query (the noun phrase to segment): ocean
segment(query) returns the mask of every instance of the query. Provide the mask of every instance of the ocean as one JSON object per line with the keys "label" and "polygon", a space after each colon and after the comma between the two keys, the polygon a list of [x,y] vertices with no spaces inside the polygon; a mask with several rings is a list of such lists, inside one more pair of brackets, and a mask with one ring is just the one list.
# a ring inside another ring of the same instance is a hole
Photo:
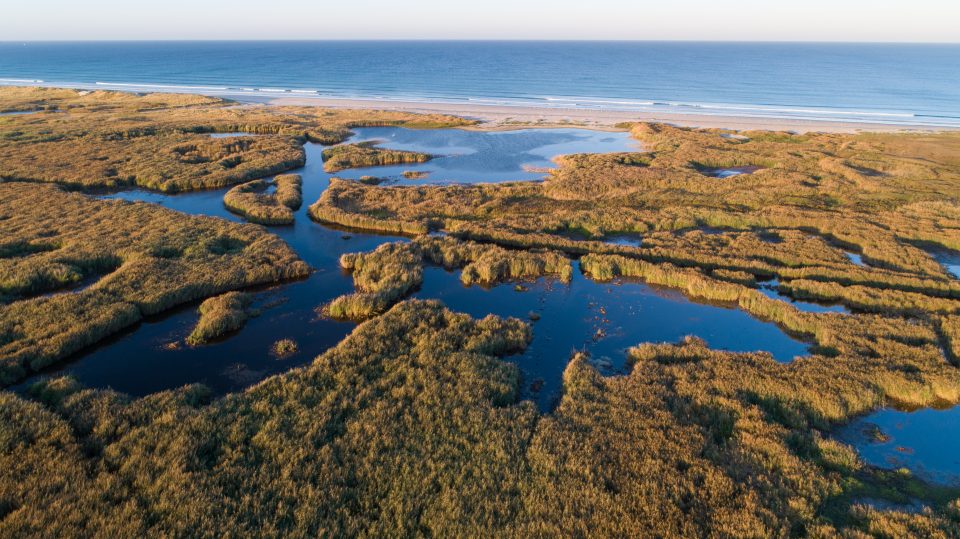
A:
{"label": "ocean", "polygon": [[407,101],[440,102],[727,115],[960,127],[960,45],[657,42],[299,41],[208,42],[0,42],[0,85],[36,84],[149,91],[175,91],[260,98],[280,96],[358,98]]}

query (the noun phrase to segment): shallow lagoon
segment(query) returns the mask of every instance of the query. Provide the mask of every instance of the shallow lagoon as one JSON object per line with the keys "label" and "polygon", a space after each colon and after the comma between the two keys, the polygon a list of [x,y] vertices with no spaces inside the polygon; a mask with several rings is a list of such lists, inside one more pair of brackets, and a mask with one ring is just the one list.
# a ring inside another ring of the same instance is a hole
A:
{"label": "shallow lagoon", "polygon": [[[71,374],[90,387],[111,387],[137,396],[194,382],[208,384],[217,394],[240,390],[265,377],[308,362],[346,336],[355,325],[319,318],[314,309],[342,294],[353,291],[352,279],[338,267],[338,258],[342,253],[371,250],[381,243],[407,239],[337,230],[310,221],[305,208],[319,197],[332,177],[322,170],[322,145],[306,144],[307,166],[294,172],[303,175],[304,204],[292,225],[269,228],[292,246],[316,271],[305,280],[272,286],[257,292],[255,306],[263,311],[238,332],[212,344],[191,349],[181,343],[198,318],[195,304],[147,321],[63,364],[59,371]],[[569,285],[549,278],[521,284],[519,292],[514,282],[489,288],[463,286],[458,273],[428,266],[422,287],[413,297],[440,300],[451,309],[480,317],[490,313],[527,319],[534,313],[534,338],[528,350],[514,359],[523,371],[524,394],[546,410],[558,399],[562,373],[572,352],[585,349],[604,373],[624,372],[626,348],[644,342],[673,342],[694,333],[716,348],[738,351],[768,350],[777,360],[788,361],[807,352],[808,345],[789,336],[774,324],[758,320],[733,307],[692,302],[678,292],[625,281],[598,284],[576,271]],[[383,139],[385,147],[435,152],[442,148],[464,157],[446,170],[463,172],[462,178],[540,179],[544,174],[523,171],[523,165],[540,166],[559,152],[622,151],[625,134],[568,129],[485,133],[456,130],[421,131],[395,128],[360,129],[352,140]],[[135,190],[119,192],[106,197],[150,202],[188,213],[243,221],[225,209],[221,200],[226,189],[171,195]],[[292,337],[301,350],[281,361],[267,353],[273,341]],[[373,167],[349,170],[351,176],[383,175],[383,169],[402,167]],[[503,159],[509,166],[487,167],[497,161],[497,147],[513,152]]]}
{"label": "shallow lagoon", "polygon": [[343,170],[337,173],[338,177],[354,179],[367,175],[397,179],[406,171],[429,173],[426,177],[414,180],[404,179],[403,183],[461,183],[498,182],[543,179],[545,169],[554,167],[553,158],[559,155],[578,153],[640,152],[640,144],[625,132],[608,132],[579,129],[530,129],[511,131],[478,131],[451,129],[419,130],[396,128],[359,128],[348,142],[376,142],[387,148],[427,153],[436,157],[425,163]]}

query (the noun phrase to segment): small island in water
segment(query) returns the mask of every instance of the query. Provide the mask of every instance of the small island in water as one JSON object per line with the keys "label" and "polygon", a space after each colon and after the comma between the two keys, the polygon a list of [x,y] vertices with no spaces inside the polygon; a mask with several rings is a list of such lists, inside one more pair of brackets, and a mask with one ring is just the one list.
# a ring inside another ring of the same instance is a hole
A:
{"label": "small island in water", "polygon": [[835,132],[696,128],[629,120],[593,127],[518,119],[489,122],[441,112],[244,103],[213,96],[9,86],[0,94],[0,536],[512,536],[955,537],[960,526],[960,431],[960,386],[960,132]]}

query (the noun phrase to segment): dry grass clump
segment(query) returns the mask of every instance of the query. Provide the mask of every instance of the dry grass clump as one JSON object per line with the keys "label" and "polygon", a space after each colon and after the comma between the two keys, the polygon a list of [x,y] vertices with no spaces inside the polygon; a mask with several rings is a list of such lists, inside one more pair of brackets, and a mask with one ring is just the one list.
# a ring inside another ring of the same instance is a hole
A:
{"label": "dry grass clump", "polygon": [[296,353],[299,349],[296,341],[287,338],[276,341],[271,348],[271,352],[277,359],[284,359]]}
{"label": "dry grass clump", "polygon": [[[0,382],[4,386],[59,360],[147,317],[175,306],[254,284],[267,283],[306,275],[309,269],[282,241],[256,226],[233,224],[220,219],[187,216],[152,204],[102,200],[65,192],[54,186],[30,183],[0,183],[0,214],[9,216],[2,224],[8,241],[29,244],[51,244],[59,247],[0,259],[0,284],[3,288],[4,303],[0,303]],[[60,294],[37,296],[92,278],[100,278],[87,286]]]}
{"label": "dry grass clump", "polygon": [[358,168],[413,163],[423,163],[429,160],[431,156],[423,153],[388,149],[378,147],[373,143],[360,143],[356,144],[343,144],[323,149],[324,168],[326,172],[332,173],[351,168]]}
{"label": "dry grass clump", "polygon": [[494,245],[460,241],[453,238],[421,236],[410,242],[385,243],[370,253],[352,253],[343,255],[340,260],[341,266],[351,271],[357,292],[338,297],[321,309],[324,315],[337,319],[363,320],[383,312],[422,284],[424,263],[432,263],[448,269],[462,269],[461,280],[466,285],[477,284],[490,285],[502,282],[533,279],[547,275],[554,275],[567,282],[571,279],[573,270],[569,259],[553,251],[511,251]]}
{"label": "dry grass clump", "polygon": [[279,203],[295,211],[299,209],[302,205],[302,179],[300,175],[292,174],[283,174],[275,177],[274,182],[276,186],[275,197]]}
{"label": "dry grass clump", "polygon": [[402,174],[403,178],[411,180],[425,179],[431,174],[427,171],[403,171]]}
{"label": "dry grass clump", "polygon": [[498,283],[519,280],[529,280],[548,275],[556,276],[564,282],[570,282],[573,270],[569,259],[558,252],[545,250],[514,251],[493,245],[459,240],[449,237],[420,237],[413,243],[420,248],[425,260],[449,269],[462,268],[461,281],[468,285],[475,284],[490,285]]}
{"label": "dry grass clump", "polygon": [[[136,400],[108,391],[87,390],[64,378],[39,383],[24,397],[0,392],[0,496],[4,509],[0,533],[6,537],[38,534],[144,536],[162,531],[175,535],[240,535],[252,528],[269,535],[398,536],[426,533],[441,536],[790,536],[951,536],[957,528],[957,489],[927,488],[909,476],[864,467],[851,449],[828,438],[820,429],[884,403],[889,383],[927,388],[930,398],[960,398],[955,370],[930,353],[899,355],[884,359],[815,357],[781,366],[767,355],[714,352],[694,338],[677,345],[644,345],[632,350],[631,374],[602,378],[583,355],[575,356],[564,373],[564,395],[556,412],[542,416],[530,402],[518,402],[519,369],[494,357],[520,350],[531,338],[529,327],[517,320],[474,319],[445,310],[435,302],[410,301],[356,328],[348,338],[306,367],[267,379],[246,391],[209,403],[203,388],[189,387]],[[919,495],[933,510],[917,514],[865,508],[856,501],[867,496],[902,502]]]}
{"label": "dry grass clump", "polygon": [[833,282],[826,282],[801,279],[797,279],[782,284],[780,288],[797,299],[810,299],[818,301],[840,301],[849,306],[861,311],[884,312],[920,315],[927,313],[960,313],[960,300],[935,297],[927,294],[889,289],[878,295],[876,288],[859,285],[846,286]]}
{"label": "dry grass clump", "polygon": [[207,299],[199,307],[200,317],[194,329],[186,340],[187,344],[194,346],[205,344],[226,334],[242,328],[251,314],[249,308],[253,297],[246,293],[233,291]]}
{"label": "dry grass clump", "polygon": [[302,182],[299,175],[287,174],[277,176],[273,182],[276,188],[274,193],[265,193],[271,183],[264,180],[256,180],[239,185],[228,191],[224,196],[224,204],[227,209],[242,216],[250,222],[267,225],[291,224],[294,220],[294,210],[298,209],[302,201]]}
{"label": "dry grass clump", "polygon": [[744,271],[730,270],[721,268],[715,270],[711,273],[713,277],[721,280],[728,281],[748,286],[752,286],[756,284],[756,280],[754,275]]}

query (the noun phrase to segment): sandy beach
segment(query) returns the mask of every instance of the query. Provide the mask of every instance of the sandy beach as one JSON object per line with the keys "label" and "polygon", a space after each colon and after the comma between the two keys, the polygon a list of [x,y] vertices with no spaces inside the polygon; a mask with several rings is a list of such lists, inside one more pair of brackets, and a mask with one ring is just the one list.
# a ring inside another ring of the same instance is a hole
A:
{"label": "sandy beach", "polygon": [[956,128],[913,125],[748,116],[695,114],[677,113],[673,114],[605,109],[554,108],[461,103],[423,102],[365,99],[347,99],[323,97],[285,97],[266,99],[247,99],[231,95],[232,99],[249,102],[264,102],[272,105],[303,106],[338,108],[391,110],[424,113],[441,113],[457,115],[484,121],[484,128],[491,129],[533,125],[553,126],[560,125],[575,125],[599,129],[612,128],[616,123],[632,121],[659,122],[685,127],[720,128],[735,130],[763,130],[788,131],[800,133],[811,132],[853,133],[860,132],[929,132],[956,131]]}
{"label": "sandy beach", "polygon": [[189,93],[219,97],[243,104],[261,104],[279,106],[310,106],[330,108],[390,110],[419,113],[438,113],[455,115],[478,120],[483,123],[475,129],[497,130],[525,127],[541,127],[574,126],[603,130],[614,130],[617,123],[626,122],[656,122],[685,127],[729,129],[739,131],[757,130],[786,131],[797,133],[817,132],[840,133],[875,132],[935,132],[960,131],[960,127],[874,121],[857,121],[750,115],[701,114],[686,112],[674,112],[588,108],[531,106],[466,102],[420,101],[407,101],[399,99],[350,98],[291,94],[284,91],[250,93],[222,88],[77,83],[45,83],[41,81],[0,82],[0,86],[27,86],[148,93],[152,92]]}

